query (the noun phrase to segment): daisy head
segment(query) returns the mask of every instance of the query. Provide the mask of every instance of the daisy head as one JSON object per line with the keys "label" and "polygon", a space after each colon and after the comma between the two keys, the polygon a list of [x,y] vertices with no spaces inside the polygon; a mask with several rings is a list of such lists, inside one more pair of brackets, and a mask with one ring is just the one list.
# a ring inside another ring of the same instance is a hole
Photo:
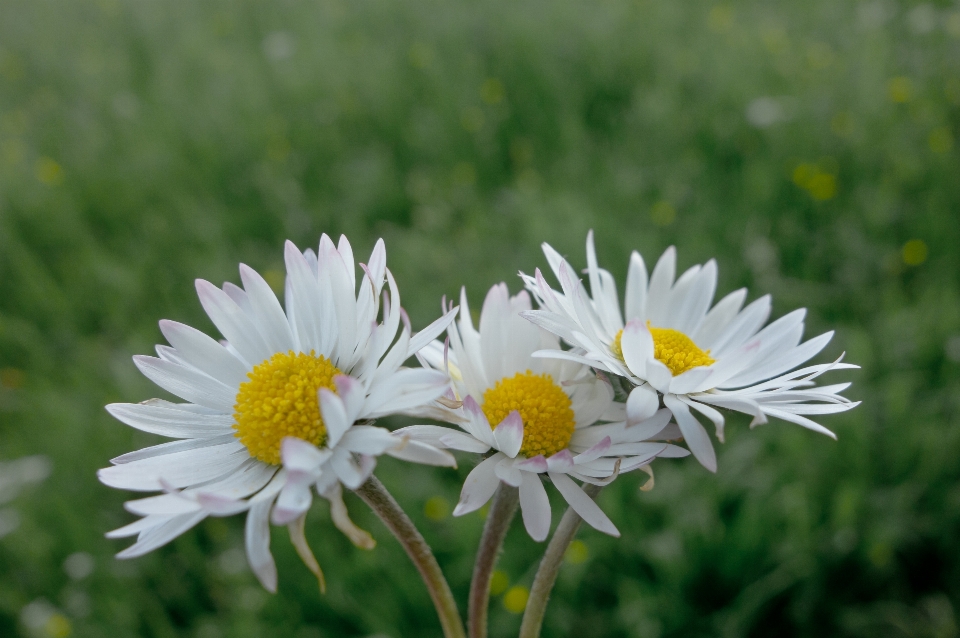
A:
{"label": "daisy head", "polygon": [[276,571],[269,549],[269,522],[288,525],[297,550],[321,580],[322,575],[303,537],[303,521],[314,491],[330,500],[333,522],[359,546],[372,547],[372,538],[351,523],[341,498],[341,485],[354,490],[369,477],[380,454],[436,465],[454,465],[452,457],[439,449],[393,435],[387,430],[363,422],[433,401],[446,390],[448,379],[441,371],[402,368],[403,362],[442,332],[454,316],[453,310],[414,337],[401,306],[396,284],[387,266],[383,241],[378,241],[358,283],[352,248],[344,236],[337,246],[324,234],[317,252],[299,250],[289,241],[284,252],[287,271],[284,308],[261,275],[241,264],[242,287],[227,283],[221,288],[200,279],[196,284],[202,306],[225,339],[220,342],[191,327],[172,321],[160,321],[160,329],[170,344],[157,346],[158,357],[135,356],[136,366],[157,385],[185,401],[180,404],[157,399],[137,404],[114,404],[106,407],[112,415],[134,428],[179,440],[123,455],[97,474],[108,486],[139,491],[164,491],[160,495],[127,502],[126,509],[144,517],[109,534],[110,538],[137,535],[137,542],[119,554],[122,558],[136,557],[163,545],[207,517],[247,512],[246,546],[250,565],[266,588],[276,590]]}
{"label": "daisy head", "polygon": [[524,313],[525,317],[566,340],[574,349],[562,356],[544,349],[537,356],[574,358],[599,370],[625,377],[634,388],[627,401],[628,422],[646,418],[662,405],[672,412],[692,452],[706,468],[716,471],[716,457],[709,437],[691,409],[715,423],[718,439],[723,440],[724,416],[715,408],[728,408],[751,415],[755,426],[773,416],[834,437],[830,431],[805,416],[845,411],[859,405],[839,395],[849,384],[816,387],[813,379],[828,370],[858,367],[837,362],[794,369],[819,353],[830,341],[833,331],[802,342],[806,309],[798,309],[764,327],[771,312],[771,300],[767,294],[744,307],[747,289],[736,290],[713,305],[717,282],[717,266],[714,260],[690,268],[676,278],[676,251],[672,246],[660,257],[650,276],[639,252],[631,255],[622,312],[615,282],[610,273],[599,267],[591,233],[587,237],[587,273],[590,286],[589,294],[569,263],[547,244],[542,247],[561,288],[553,290],[538,269],[533,277],[522,275],[528,289],[535,295],[541,309]]}
{"label": "daisy head", "polygon": [[[579,361],[533,356],[535,352],[546,350],[561,352],[557,337],[522,318],[521,313],[531,310],[531,299],[525,291],[511,298],[505,283],[491,288],[482,307],[478,329],[473,325],[465,292],[461,294],[460,321],[448,328],[449,345],[436,342],[420,351],[421,362],[426,366],[450,371],[451,392],[430,410],[420,412],[457,425],[460,430],[428,425],[411,426],[395,432],[434,446],[484,454],[493,451],[467,477],[455,515],[463,515],[482,507],[491,497],[501,482],[519,489],[521,511],[526,528],[535,540],[544,540],[550,528],[550,506],[542,480],[547,477],[581,516],[600,531],[619,536],[615,526],[572,479],[604,485],[623,472],[644,467],[657,455],[685,455],[687,451],[653,440],[668,424],[669,414],[665,411],[646,420],[643,427],[626,428],[623,405],[615,403],[611,383]],[[598,421],[615,422],[596,426]]]}

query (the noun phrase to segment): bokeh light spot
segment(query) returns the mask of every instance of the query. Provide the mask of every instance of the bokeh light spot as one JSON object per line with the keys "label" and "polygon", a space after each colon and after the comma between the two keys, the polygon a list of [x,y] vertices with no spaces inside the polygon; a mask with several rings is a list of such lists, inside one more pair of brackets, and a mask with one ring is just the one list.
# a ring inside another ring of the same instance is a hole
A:
{"label": "bokeh light spot", "polygon": [[48,157],[42,157],[37,160],[35,167],[35,174],[38,180],[42,183],[49,186],[56,186],[62,184],[63,180],[63,169],[56,161]]}
{"label": "bokeh light spot", "polygon": [[672,204],[664,199],[655,203],[652,207],[650,212],[651,220],[655,225],[662,227],[668,226],[674,222],[676,217],[676,211]]}
{"label": "bokeh light spot", "polygon": [[434,57],[434,53],[430,46],[422,42],[416,42],[410,47],[409,56],[410,64],[415,68],[420,69],[424,69],[428,67],[433,63]]}
{"label": "bokeh light spot", "polygon": [[835,174],[837,168],[836,161],[831,158],[824,158],[819,164],[807,163],[802,163],[796,166],[792,174],[792,179],[795,184],[805,190],[816,200],[825,201],[835,197],[837,190],[837,180]]}
{"label": "bokeh light spot", "polygon": [[888,81],[888,96],[891,101],[895,103],[906,103],[912,98],[913,92],[913,86],[910,78],[903,76],[898,76],[893,78]]}
{"label": "bokeh light spot", "polygon": [[712,8],[708,15],[707,23],[710,30],[718,33],[727,31],[732,27],[734,15],[734,9],[727,5],[717,5]]}
{"label": "bokeh light spot", "polygon": [[564,556],[565,561],[571,564],[581,564],[587,561],[589,557],[589,551],[586,544],[580,540],[574,540],[567,549]]}
{"label": "bokeh light spot", "polygon": [[502,102],[505,96],[505,89],[501,81],[495,78],[488,78],[481,87],[480,94],[483,101],[491,106]]}
{"label": "bokeh light spot", "polygon": [[437,495],[428,499],[424,506],[424,515],[429,519],[435,521],[439,521],[447,518],[450,514],[451,510],[449,502],[442,496]]}
{"label": "bokeh light spot", "polygon": [[933,129],[928,136],[928,146],[934,153],[941,154],[947,154],[953,147],[953,136],[949,127],[944,126]]}
{"label": "bokeh light spot", "polygon": [[490,594],[496,596],[501,594],[506,591],[509,586],[509,578],[506,572],[499,570],[495,570],[491,576],[490,585]]}
{"label": "bokeh light spot", "polygon": [[509,589],[504,596],[503,601],[504,606],[510,613],[519,614],[523,612],[526,606],[529,596],[529,591],[527,587],[517,585]]}
{"label": "bokeh light spot", "polygon": [[928,248],[926,243],[920,239],[912,239],[905,243],[901,251],[903,261],[906,265],[913,266],[917,266],[925,262],[928,257]]}

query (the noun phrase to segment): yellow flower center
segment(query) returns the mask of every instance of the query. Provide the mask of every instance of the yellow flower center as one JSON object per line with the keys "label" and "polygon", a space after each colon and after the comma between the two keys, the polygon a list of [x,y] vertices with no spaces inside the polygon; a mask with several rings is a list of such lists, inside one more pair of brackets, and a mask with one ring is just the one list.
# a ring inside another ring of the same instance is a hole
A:
{"label": "yellow flower center", "polygon": [[326,429],[321,416],[317,396],[319,388],[324,387],[335,391],[333,377],[342,373],[325,356],[290,352],[275,354],[268,360],[254,367],[248,375],[249,380],[241,384],[234,409],[236,435],[252,456],[266,463],[280,465],[280,443],[285,436],[292,436],[322,447],[326,440]]}
{"label": "yellow flower center", "polygon": [[570,399],[549,374],[536,375],[529,370],[511,377],[502,379],[484,393],[482,409],[493,429],[513,410],[518,411],[523,420],[524,435],[520,453],[529,458],[542,454],[548,457],[566,448],[572,436],[575,426],[575,418]]}
{"label": "yellow flower center", "polygon": [[[680,331],[674,329],[650,327],[648,321],[648,327],[654,340],[654,356],[671,370],[673,377],[696,367],[711,365],[716,361],[709,356],[711,350],[703,351],[686,335]],[[621,341],[623,330],[619,330],[610,346],[611,351],[618,359],[623,360]]]}

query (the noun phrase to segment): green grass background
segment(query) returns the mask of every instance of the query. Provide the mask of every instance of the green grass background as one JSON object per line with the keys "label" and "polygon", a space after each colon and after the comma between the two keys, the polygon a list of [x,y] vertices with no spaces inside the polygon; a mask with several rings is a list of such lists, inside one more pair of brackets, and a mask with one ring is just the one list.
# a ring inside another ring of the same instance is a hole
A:
{"label": "green grass background", "polygon": [[[238,261],[282,281],[282,241],[315,246],[321,232],[348,234],[361,260],[381,236],[412,320],[418,329],[439,314],[440,299],[466,285],[477,308],[488,286],[545,264],[538,245],[546,240],[581,266],[586,230],[595,229],[601,262],[623,282],[629,251],[638,248],[651,264],[669,244],[678,246],[680,267],[718,258],[721,293],[749,285],[751,298],[772,292],[776,317],[800,305],[809,308],[808,337],[835,328],[838,334],[818,362],[846,354],[864,369],[832,376],[856,382],[848,394],[864,404],[848,414],[823,418],[838,442],[778,421],[753,430],[733,415],[715,477],[691,461],[657,462],[657,489],[639,493],[640,477],[628,476],[603,493],[601,503],[624,534],[618,541],[584,529],[586,560],[564,566],[546,621],[544,637],[957,636],[960,622],[960,112],[960,4],[945,2],[614,0],[225,1],[191,2],[4,0],[0,13],[0,460],[44,452],[55,464],[52,476],[17,499],[22,526],[0,542],[0,636],[155,637],[436,637],[440,630],[416,572],[382,526],[351,496],[347,506],[380,543],[373,553],[355,549],[333,528],[322,503],[310,515],[307,533],[330,583],[323,597],[280,529],[273,536],[280,574],[279,595],[263,593],[243,562],[241,517],[209,520],[160,551],[127,563],[111,557],[125,545],[102,534],[133,519],[120,506],[127,495],[100,485],[93,474],[113,456],[159,441],[110,419],[102,405],[159,395],[129,360],[161,340],[156,321],[167,317],[213,331],[194,295],[193,279],[238,281]],[[465,458],[458,471],[423,469],[384,460],[378,471],[431,541],[459,599],[464,601],[482,518],[448,516],[471,462]],[[514,526],[501,565],[511,585],[529,586],[541,549]],[[493,597],[492,636],[515,636],[520,620]],[[40,600],[59,610],[58,620],[31,630],[23,609]],[[93,573],[73,580],[62,565],[76,551],[93,556]]]}

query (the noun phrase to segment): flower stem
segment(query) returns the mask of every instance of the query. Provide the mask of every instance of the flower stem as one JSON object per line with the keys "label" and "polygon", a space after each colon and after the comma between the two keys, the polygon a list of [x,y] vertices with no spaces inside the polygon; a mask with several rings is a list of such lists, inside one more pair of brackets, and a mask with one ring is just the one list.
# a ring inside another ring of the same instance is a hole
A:
{"label": "flower stem", "polygon": [[373,510],[401,544],[418,570],[431,596],[442,627],[445,638],[466,638],[463,623],[450,588],[430,548],[411,520],[381,482],[373,475],[354,492]]}
{"label": "flower stem", "polygon": [[519,496],[517,488],[501,483],[494,496],[488,513],[479,546],[471,583],[468,612],[468,629],[470,638],[487,638],[487,622],[491,579],[494,567],[505,537],[518,506]]}
{"label": "flower stem", "polygon": [[[550,541],[542,559],[533,583],[520,628],[519,638],[539,638],[548,600],[557,578],[566,550],[574,539],[582,521],[580,517],[572,508],[568,507]],[[594,485],[585,485],[583,490],[594,500],[602,488]]]}

